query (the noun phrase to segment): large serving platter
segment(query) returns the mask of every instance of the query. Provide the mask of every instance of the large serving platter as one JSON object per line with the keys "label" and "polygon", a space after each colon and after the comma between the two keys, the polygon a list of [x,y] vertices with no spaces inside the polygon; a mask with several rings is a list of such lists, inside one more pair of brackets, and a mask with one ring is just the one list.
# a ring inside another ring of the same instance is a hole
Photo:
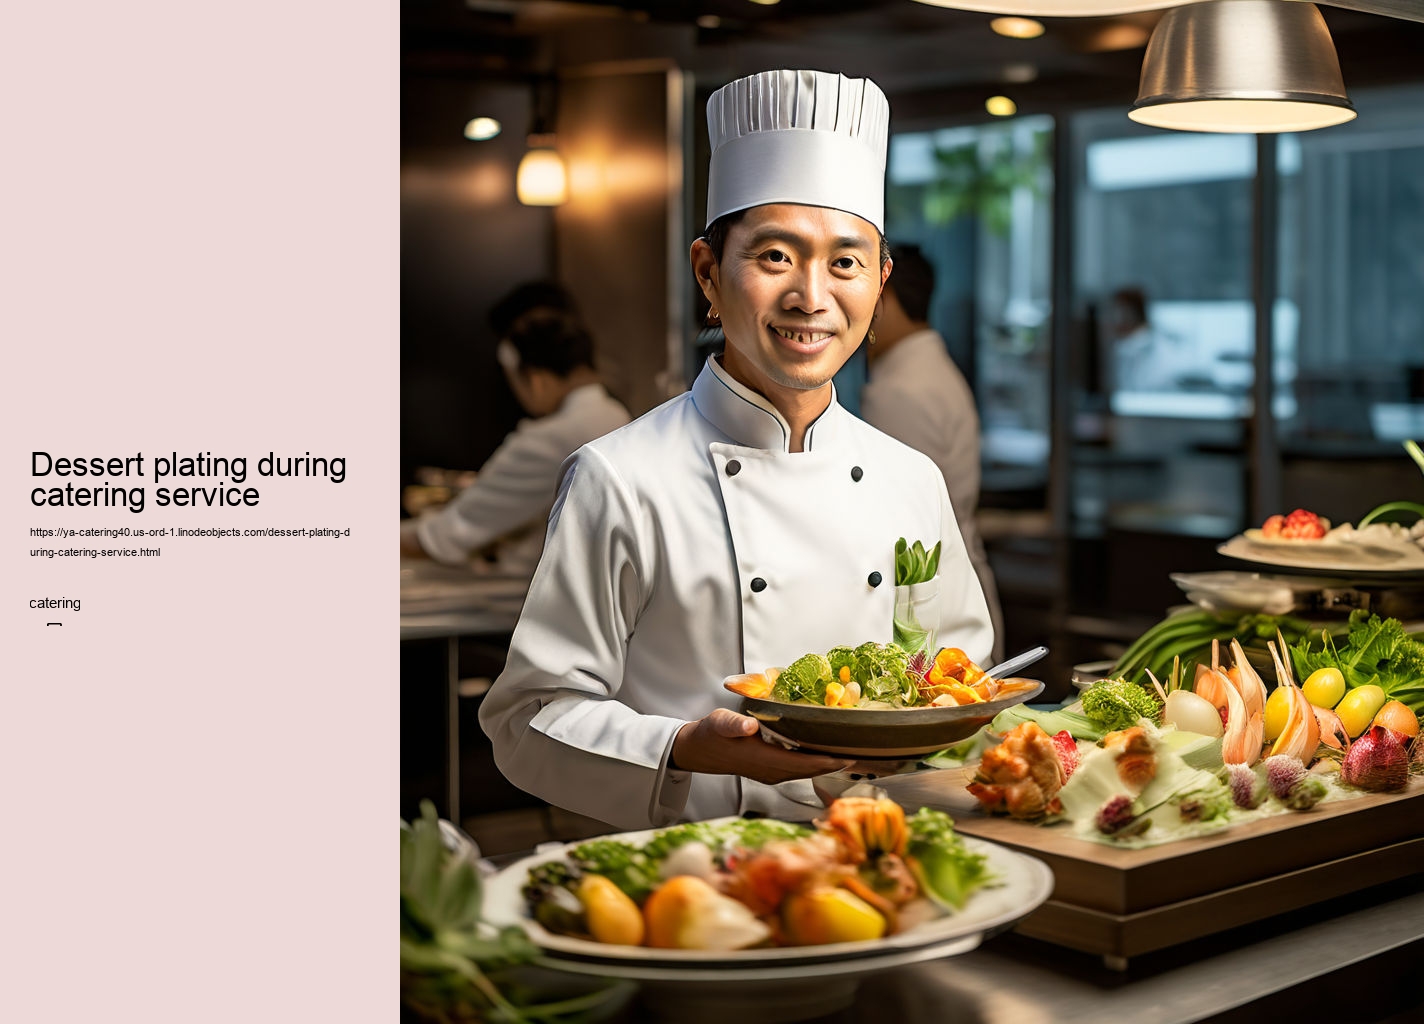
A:
{"label": "large serving platter", "polygon": [[1027,701],[1041,693],[1045,684],[1034,680],[1009,679],[1002,682],[1032,684],[1007,697],[966,706],[940,708],[928,707],[887,710],[855,708],[832,708],[743,697],[742,711],[760,721],[768,737],[794,749],[866,759],[902,759],[926,755],[943,749],[973,734],[1001,711]]}
{"label": "large serving platter", "polygon": [[1415,779],[1400,793],[1369,793],[1351,799],[1326,802],[1306,812],[1281,814],[1235,825],[1217,833],[1144,848],[1116,848],[1077,838],[1067,826],[1047,826],[983,814],[965,787],[974,772],[970,766],[894,777],[877,782],[907,810],[926,805],[953,813],[956,831],[1006,845],[1040,858],[1054,870],[1055,893],[1016,929],[1018,933],[1119,960],[1149,952],[1424,871],[1424,779]]}
{"label": "large serving platter", "polygon": [[[493,925],[519,925],[544,952],[546,965],[574,972],[649,981],[695,980],[762,981],[784,978],[811,978],[850,971],[862,973],[971,951],[986,937],[1013,925],[1047,900],[1054,887],[1053,873],[1040,861],[992,842],[965,837],[967,847],[984,855],[997,883],[976,892],[962,911],[878,940],[806,946],[767,948],[724,952],[663,949],[605,944],[549,932],[529,915],[522,891],[530,870],[544,863],[565,858],[576,843],[547,849],[511,865],[485,882],[485,916]],[[638,844],[653,838],[655,829],[606,837]]]}

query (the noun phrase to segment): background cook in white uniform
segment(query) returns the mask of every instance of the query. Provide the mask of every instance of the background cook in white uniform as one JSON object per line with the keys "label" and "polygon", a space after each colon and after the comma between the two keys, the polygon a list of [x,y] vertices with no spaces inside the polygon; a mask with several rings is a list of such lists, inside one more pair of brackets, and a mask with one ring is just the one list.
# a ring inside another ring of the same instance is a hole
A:
{"label": "background cook in white uniform", "polygon": [[966,379],[950,357],[941,334],[930,328],[926,319],[934,286],[934,269],[917,246],[894,246],[895,269],[882,294],[882,312],[876,321],[877,344],[868,348],[869,378],[861,394],[861,416],[872,425],[930,457],[941,471],[956,512],[960,532],[983,589],[997,637],[991,660],[1003,660],[1003,623],[995,582],[975,519],[981,480],[981,432],[974,395]]}
{"label": "background cook in white uniform", "polygon": [[[493,569],[503,575],[531,577],[541,552],[548,515],[556,494],[563,462],[582,445],[629,422],[628,411],[603,388],[592,368],[592,344],[585,329],[569,314],[543,309],[518,320],[501,346],[501,359],[518,398],[534,418],[522,420],[487,460],[476,479],[445,508],[403,524],[403,537],[415,539],[423,553],[445,564],[463,564],[476,550],[494,545]],[[529,379],[542,374],[542,390]]]}

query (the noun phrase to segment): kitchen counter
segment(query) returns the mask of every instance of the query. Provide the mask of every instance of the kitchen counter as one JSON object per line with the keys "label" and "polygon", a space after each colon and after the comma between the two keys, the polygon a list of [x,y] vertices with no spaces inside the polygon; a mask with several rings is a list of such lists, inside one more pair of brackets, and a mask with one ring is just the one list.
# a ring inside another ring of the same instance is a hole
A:
{"label": "kitchen counter", "polygon": [[[1401,1024],[1424,1021],[1424,993],[1417,968],[1424,951],[1424,875],[1131,960],[1130,969],[1119,973],[1104,968],[1098,958],[1011,934],[995,937],[970,954],[875,975],[861,984],[852,1007],[812,1020],[816,1024],[1167,1024],[1310,1020],[1344,1024]],[[714,1006],[680,1006],[675,992],[664,991],[654,1002],[642,996],[619,1018],[627,1022],[718,1019]],[[768,1020],[729,995],[729,1004],[721,1019]]]}

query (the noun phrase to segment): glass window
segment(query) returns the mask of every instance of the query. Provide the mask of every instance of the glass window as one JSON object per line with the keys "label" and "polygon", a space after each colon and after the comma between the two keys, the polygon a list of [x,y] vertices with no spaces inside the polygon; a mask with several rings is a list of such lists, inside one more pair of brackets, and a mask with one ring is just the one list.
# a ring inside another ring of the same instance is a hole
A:
{"label": "glass window", "polygon": [[1251,287],[1252,182],[1255,172],[1255,140],[1250,136],[1155,131],[1136,125],[1116,110],[1078,114],[1071,120],[1079,183],[1075,199],[1074,292],[1084,348],[1074,360],[1075,406],[1072,488],[1075,529],[1088,535],[1112,527],[1225,537],[1243,525],[1246,465],[1244,442],[1253,379],[1254,309]]}
{"label": "glass window", "polygon": [[1280,141],[1281,203],[1281,293],[1303,312],[1286,343],[1289,391],[1299,400],[1281,422],[1283,434],[1306,438],[1370,439],[1388,442],[1424,436],[1424,401],[1419,376],[1424,370],[1424,88],[1355,95],[1359,119],[1328,131],[1283,136]]}
{"label": "glass window", "polygon": [[1280,433],[1283,455],[1283,496],[1289,507],[1304,506],[1338,521],[1353,521],[1378,503],[1421,496],[1419,476],[1399,444],[1406,438],[1424,439],[1424,87],[1353,92],[1359,118],[1337,128],[1280,137],[1278,161],[1280,176],[1280,292],[1282,304],[1299,311],[1283,331],[1277,322]]}
{"label": "glass window", "polygon": [[991,124],[895,134],[890,141],[887,190],[887,233],[892,243],[918,245],[934,266],[937,278],[928,318],[975,392],[982,427],[982,505],[1005,501],[1043,506],[1049,445],[1049,362],[1053,119],[1046,117],[1025,117]]}

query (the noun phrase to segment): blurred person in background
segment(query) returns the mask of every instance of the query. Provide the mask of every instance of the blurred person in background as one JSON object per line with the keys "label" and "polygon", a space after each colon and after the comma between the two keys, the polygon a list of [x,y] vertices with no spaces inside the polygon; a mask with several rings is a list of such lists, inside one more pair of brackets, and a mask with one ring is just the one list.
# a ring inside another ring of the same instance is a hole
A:
{"label": "blurred person in background", "polygon": [[[426,556],[450,565],[466,564],[476,552],[484,553],[483,567],[501,575],[531,577],[543,546],[546,522],[555,497],[562,463],[580,446],[630,421],[627,410],[605,390],[594,367],[593,340],[572,313],[540,304],[509,319],[511,294],[491,315],[491,323],[507,326],[496,353],[510,386],[523,409],[529,414],[492,454],[473,481],[445,508],[402,523],[401,553],[410,557]],[[522,298],[540,297],[531,292]]]}
{"label": "blurred person in background", "polygon": [[506,666],[481,705],[480,720],[506,779],[553,804],[619,827],[634,828],[748,812],[809,819],[825,809],[814,779],[848,766],[843,759],[787,750],[760,738],[757,719],[734,711],[740,699],[721,685],[726,676],[782,664],[842,644],[891,641],[896,598],[894,548],[899,537],[943,546],[935,601],[921,621],[975,660],[988,656],[994,636],[979,584],[963,546],[944,482],[930,459],[851,416],[837,401],[831,379],[868,337],[882,286],[892,267],[882,233],[889,105],[875,83],[824,72],[784,70],[740,78],[712,94],[707,107],[712,148],[706,232],[690,248],[693,273],[725,335],[725,350],[705,363],[691,390],[578,451],[565,468],[544,552],[513,635]]}
{"label": "blurred person in background", "polygon": [[[508,338],[516,321],[528,313],[539,310],[562,312],[578,317],[578,309],[571,293],[560,283],[546,279],[522,282],[502,296],[487,313],[487,321],[495,340]],[[455,495],[471,485],[478,474],[473,470],[420,466],[413,473],[414,483],[407,485],[402,492],[402,508],[410,517],[419,516],[423,511],[439,509],[450,502]]]}
{"label": "blurred person in background", "polygon": [[1139,287],[1126,287],[1115,291],[1108,305],[1105,324],[1112,344],[1112,386],[1115,391],[1170,391],[1179,388],[1182,367],[1178,365],[1174,347],[1169,340],[1160,336],[1149,322],[1145,292]]}
{"label": "blurred person in background", "polygon": [[861,415],[871,425],[930,457],[943,475],[968,555],[980,582],[995,627],[994,661],[1003,660],[1003,623],[995,583],[975,520],[981,480],[980,426],[973,393],[962,373],[948,355],[943,337],[927,323],[935,281],[933,267],[917,245],[892,246],[894,271],[882,293],[874,343],[867,347],[869,378],[861,393]]}

